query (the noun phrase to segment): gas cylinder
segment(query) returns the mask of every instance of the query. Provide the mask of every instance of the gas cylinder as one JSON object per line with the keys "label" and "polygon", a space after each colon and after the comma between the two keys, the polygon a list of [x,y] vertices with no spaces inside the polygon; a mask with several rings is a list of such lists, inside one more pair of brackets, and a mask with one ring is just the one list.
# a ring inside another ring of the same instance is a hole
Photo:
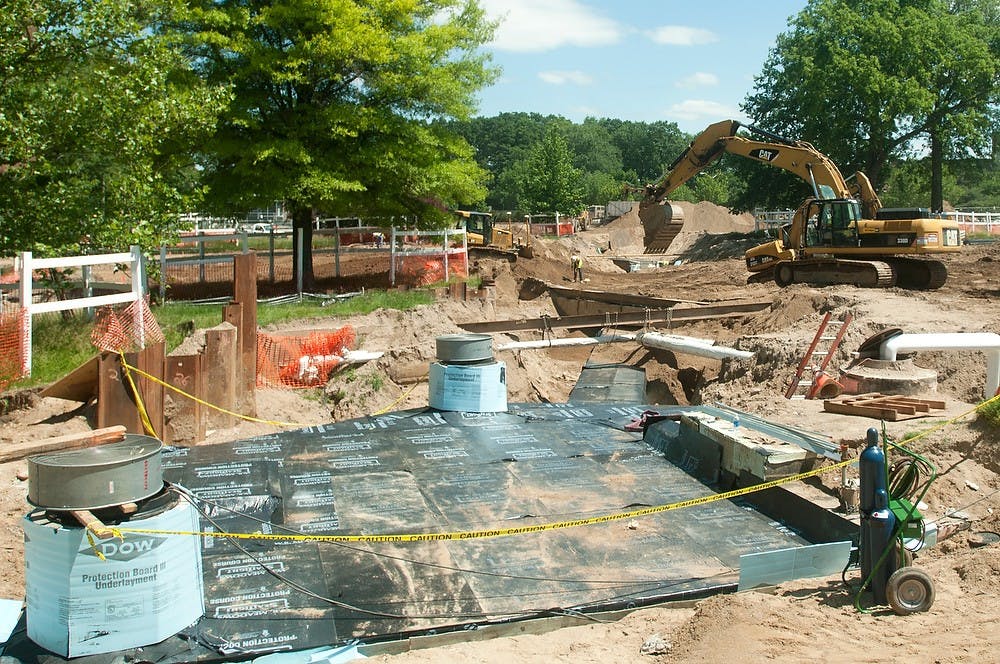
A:
{"label": "gas cylinder", "polygon": [[[871,428],[867,431],[867,445],[859,459],[860,487],[860,506],[861,528],[859,545],[862,577],[866,580],[885,552],[895,544],[895,516],[889,508],[889,497],[886,482],[886,464],[885,455],[878,443],[879,436],[877,429]],[[872,578],[869,586],[877,604],[886,604],[886,584],[897,565],[897,557],[891,553],[885,556]]]}
{"label": "gas cylinder", "polygon": [[862,452],[859,459],[860,489],[860,510],[862,514],[869,514],[878,508],[877,501],[881,501],[884,495],[884,502],[880,503],[882,507],[888,507],[888,497],[886,483],[886,464],[884,451],[879,445],[879,435],[877,429],[869,427],[866,437],[867,446]]}

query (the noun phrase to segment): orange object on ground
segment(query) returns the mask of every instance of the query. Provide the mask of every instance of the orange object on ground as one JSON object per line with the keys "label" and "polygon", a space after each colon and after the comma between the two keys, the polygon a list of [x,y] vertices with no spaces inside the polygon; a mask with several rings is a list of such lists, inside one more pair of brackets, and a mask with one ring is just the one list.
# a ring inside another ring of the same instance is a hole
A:
{"label": "orange object on ground", "polygon": [[344,354],[354,344],[356,337],[354,329],[349,325],[330,333],[314,332],[304,337],[280,336],[258,333],[258,345],[257,386],[307,388],[325,384],[333,370],[343,361]]}
{"label": "orange object on ground", "polygon": [[24,362],[24,354],[25,350],[22,338],[23,320],[23,310],[17,310],[10,313],[0,313],[0,390],[5,389],[9,384],[22,377]]}

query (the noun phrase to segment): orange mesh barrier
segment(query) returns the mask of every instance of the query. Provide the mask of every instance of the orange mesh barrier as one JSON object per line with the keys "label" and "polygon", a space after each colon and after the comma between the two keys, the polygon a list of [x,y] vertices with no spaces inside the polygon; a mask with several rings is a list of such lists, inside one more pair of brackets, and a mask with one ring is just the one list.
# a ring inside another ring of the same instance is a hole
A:
{"label": "orange mesh barrier", "polygon": [[401,256],[398,281],[407,285],[417,287],[445,281],[452,276],[467,277],[468,273],[465,253],[450,254],[448,258],[448,272],[446,276],[444,257],[440,255],[427,255]]}
{"label": "orange mesh barrier", "polygon": [[0,312],[0,390],[4,389],[13,382],[22,377],[23,373],[25,346],[22,342],[22,332],[23,310],[18,310],[6,313]]}
{"label": "orange mesh barrier", "polygon": [[345,352],[355,343],[356,336],[353,327],[345,326],[333,332],[326,333],[314,332],[304,337],[276,336],[258,332],[257,386],[299,388],[313,387],[325,384],[333,370],[343,362]]}
{"label": "orange mesh barrier", "polygon": [[164,341],[164,336],[148,304],[148,297],[132,303],[117,312],[112,306],[100,308],[95,317],[95,323],[91,335],[91,340],[94,346],[101,350],[115,352],[135,352],[148,346]]}

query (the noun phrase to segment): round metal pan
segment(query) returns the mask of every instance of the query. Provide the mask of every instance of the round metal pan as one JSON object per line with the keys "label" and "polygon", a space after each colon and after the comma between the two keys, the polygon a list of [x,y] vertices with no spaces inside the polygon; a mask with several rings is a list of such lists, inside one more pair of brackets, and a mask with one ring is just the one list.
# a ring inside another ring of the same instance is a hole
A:
{"label": "round metal pan", "polygon": [[493,360],[492,336],[487,334],[470,333],[443,335],[436,337],[436,354],[439,361],[445,363],[466,364]]}
{"label": "round metal pan", "polygon": [[34,456],[28,459],[29,484],[27,501],[39,507],[57,510],[92,510],[139,501],[154,495],[163,488],[161,457],[162,443],[157,439],[143,435],[129,434],[123,441],[82,449]]}

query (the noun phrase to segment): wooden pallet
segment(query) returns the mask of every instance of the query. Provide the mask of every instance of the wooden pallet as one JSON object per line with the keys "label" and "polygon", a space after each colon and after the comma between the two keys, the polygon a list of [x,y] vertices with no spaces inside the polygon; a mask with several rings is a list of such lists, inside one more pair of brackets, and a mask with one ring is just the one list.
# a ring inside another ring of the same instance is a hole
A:
{"label": "wooden pallet", "polygon": [[922,417],[929,414],[931,409],[942,409],[946,407],[945,401],[921,399],[906,396],[888,395],[877,393],[869,393],[860,395],[847,395],[824,401],[824,410],[828,412],[868,417],[890,421]]}

